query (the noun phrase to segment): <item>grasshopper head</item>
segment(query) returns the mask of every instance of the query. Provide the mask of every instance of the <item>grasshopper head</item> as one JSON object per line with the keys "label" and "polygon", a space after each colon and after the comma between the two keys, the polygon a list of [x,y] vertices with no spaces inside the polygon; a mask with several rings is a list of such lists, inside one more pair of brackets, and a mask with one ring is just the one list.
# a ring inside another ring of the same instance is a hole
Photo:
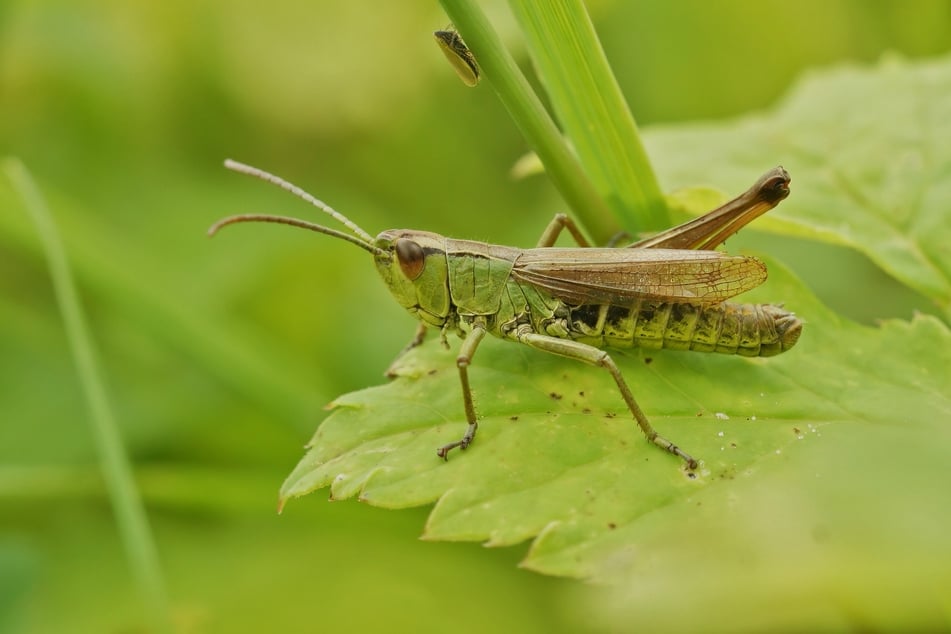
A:
{"label": "grasshopper head", "polygon": [[437,234],[422,231],[402,230],[388,230],[378,235],[373,245],[379,250],[375,256],[377,270],[398,303],[428,325],[443,326],[450,311],[450,299],[448,283],[448,263],[445,251],[445,238]]}

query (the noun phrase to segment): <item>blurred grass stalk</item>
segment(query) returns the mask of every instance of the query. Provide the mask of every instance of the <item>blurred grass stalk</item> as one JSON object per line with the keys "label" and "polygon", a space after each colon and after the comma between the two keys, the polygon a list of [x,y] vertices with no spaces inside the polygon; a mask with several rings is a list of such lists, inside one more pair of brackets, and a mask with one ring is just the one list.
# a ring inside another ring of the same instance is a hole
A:
{"label": "blurred grass stalk", "polygon": [[134,574],[147,605],[153,629],[158,632],[172,632],[167,595],[155,544],[143,504],[134,480],[131,463],[123,445],[96,359],[94,347],[82,310],[67,258],[53,218],[38,188],[24,165],[17,159],[7,158],[2,161],[2,167],[36,227],[50,270],[51,278],[82,388],[88,403],[93,434],[98,449],[103,477],[113,506],[120,535]]}
{"label": "blurred grass stalk", "polygon": [[563,126],[571,148],[474,0],[440,0],[444,9],[476,57],[485,80],[492,85],[543,164],[547,173],[597,245],[606,243],[623,228],[632,235],[666,227],[669,223],[667,208],[632,117],[581,0],[510,0],[511,8],[524,33],[528,49],[554,111]]}

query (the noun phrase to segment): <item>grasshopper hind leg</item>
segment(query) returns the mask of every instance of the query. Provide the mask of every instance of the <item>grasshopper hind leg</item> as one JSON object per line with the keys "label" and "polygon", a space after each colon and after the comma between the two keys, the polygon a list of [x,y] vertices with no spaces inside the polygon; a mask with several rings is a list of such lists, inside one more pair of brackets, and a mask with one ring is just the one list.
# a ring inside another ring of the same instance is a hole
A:
{"label": "grasshopper hind leg", "polygon": [[698,467],[698,462],[676,445],[659,434],[652,426],[634,398],[630,389],[610,355],[604,351],[584,343],[523,331],[516,334],[518,341],[538,349],[581,361],[606,369],[613,377],[624,400],[640,428],[650,442],[664,450],[680,457],[691,471]]}

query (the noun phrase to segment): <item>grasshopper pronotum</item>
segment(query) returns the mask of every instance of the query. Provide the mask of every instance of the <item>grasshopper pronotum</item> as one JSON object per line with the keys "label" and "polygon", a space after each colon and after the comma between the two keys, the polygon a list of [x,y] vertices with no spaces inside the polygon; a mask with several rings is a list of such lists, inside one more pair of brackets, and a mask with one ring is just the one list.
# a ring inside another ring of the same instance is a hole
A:
{"label": "grasshopper pronotum", "polygon": [[[463,437],[436,450],[443,459],[454,448],[466,449],[474,438],[478,427],[467,371],[479,343],[488,334],[604,368],[611,374],[630,412],[650,442],[682,458],[690,469],[697,468],[697,461],[653,429],[613,360],[603,348],[647,347],[738,354],[744,356],[772,356],[790,349],[800,337],[802,322],[793,314],[774,304],[738,304],[725,301],[764,282],[766,266],[756,259],[711,250],[752,220],[772,208],[788,195],[789,175],[782,167],[771,169],[745,193],[701,217],[624,248],[592,248],[569,217],[558,213],[546,229],[535,248],[523,249],[448,238],[429,232],[410,230],[386,230],[374,238],[338,212],[297,187],[267,172],[229,160],[227,168],[268,181],[298,196],[347,226],[356,236],[298,219],[273,215],[249,214],[226,217],[209,228],[210,236],[229,224],[256,221],[289,224],[346,240],[371,253],[381,276],[396,300],[420,321],[416,335],[400,355],[421,343],[428,328],[439,328],[444,342],[447,332],[455,331],[463,340],[457,360],[467,424]],[[560,248],[552,246],[563,229],[570,231],[579,248]]]}

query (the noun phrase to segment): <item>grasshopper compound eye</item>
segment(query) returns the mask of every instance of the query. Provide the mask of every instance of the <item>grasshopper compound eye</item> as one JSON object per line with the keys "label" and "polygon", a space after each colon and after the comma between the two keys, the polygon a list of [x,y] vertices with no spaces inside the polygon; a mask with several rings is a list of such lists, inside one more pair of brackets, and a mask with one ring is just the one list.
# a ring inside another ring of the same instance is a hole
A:
{"label": "grasshopper compound eye", "polygon": [[422,247],[417,243],[408,239],[398,239],[395,244],[395,248],[400,267],[405,276],[410,280],[414,280],[422,273],[425,263],[425,256]]}

